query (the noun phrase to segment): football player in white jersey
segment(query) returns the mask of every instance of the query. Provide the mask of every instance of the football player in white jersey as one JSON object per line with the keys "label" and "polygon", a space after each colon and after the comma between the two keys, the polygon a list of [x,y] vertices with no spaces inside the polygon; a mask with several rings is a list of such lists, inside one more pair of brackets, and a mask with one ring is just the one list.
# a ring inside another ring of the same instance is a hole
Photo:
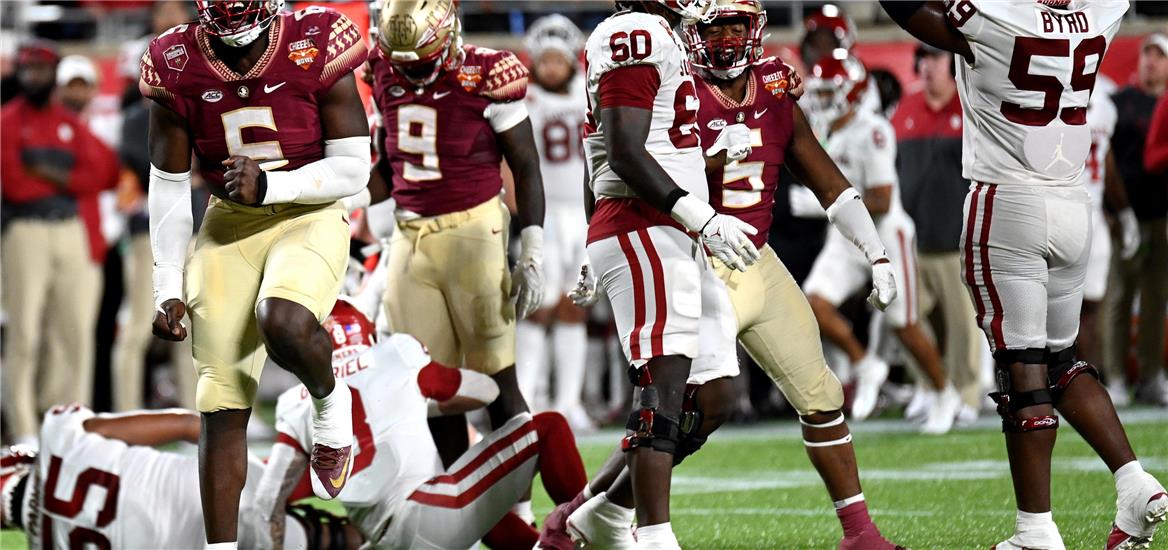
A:
{"label": "football player in white jersey", "polygon": [[[40,450],[15,447],[5,452],[0,467],[0,521],[4,528],[20,528],[28,538],[30,549],[76,548],[91,545],[101,548],[141,548],[202,549],[206,543],[198,480],[198,461],[195,455],[161,451],[152,447],[180,442],[198,443],[200,419],[196,413],[180,410],[147,411],[99,415],[80,405],[57,406],[45,414],[40,434]],[[307,548],[314,533],[329,534],[319,523],[292,514],[284,520],[288,525],[283,544],[291,548]],[[240,526],[254,525],[259,518],[244,511],[253,498],[264,465],[257,457],[248,455],[248,481],[241,496]],[[249,539],[241,540],[246,547],[252,545]]]}
{"label": "football player in white jersey", "polygon": [[[352,523],[372,548],[411,548],[450,549],[467,548],[480,539],[497,548],[531,548],[539,537],[534,529],[509,510],[527,492],[537,471],[554,502],[568,501],[583,488],[586,477],[570,428],[559,413],[519,413],[465,452],[450,468],[444,469],[427,425],[427,417],[460,413],[486,406],[500,394],[497,384],[488,376],[466,369],[447,368],[432,361],[426,348],[413,337],[399,333],[374,343],[374,326],[348,302],[340,299],[323,325],[333,338],[333,372],[351,387],[353,398],[355,453],[348,486],[338,497]],[[312,441],[311,402],[303,386],[297,386],[280,395],[276,410],[277,439],[256,491],[256,512],[265,531],[254,535],[262,547],[271,547],[282,531],[281,513],[308,466],[308,451]]]}
{"label": "football player in white jersey", "polygon": [[581,138],[586,109],[585,84],[579,62],[584,36],[569,18],[553,13],[533,22],[525,39],[525,45],[530,57],[532,79],[525,100],[540,158],[546,209],[545,225],[544,274],[547,291],[541,309],[517,325],[517,372],[522,390],[529,401],[538,404],[547,403],[548,329],[550,324],[552,345],[551,362],[556,370],[555,398],[551,408],[564,414],[575,431],[591,431],[596,427],[583,408],[581,402],[585,373],[586,311],[572,303],[566,296],[574,287],[580,266],[586,258],[585,243],[587,223],[581,205],[584,199],[581,183],[586,173]]}
{"label": "football player in white jersey", "polygon": [[[849,181],[861,191],[864,203],[873,217],[882,241],[886,246],[889,263],[875,265],[841,233],[833,227],[803,286],[824,336],[847,354],[859,379],[851,408],[853,419],[864,420],[875,410],[880,387],[888,376],[889,367],[879,354],[875,342],[867,353],[838,308],[848,297],[866,287],[874,269],[890,269],[896,274],[897,298],[880,317],[922,368],[932,384],[933,397],[928,417],[922,429],[925,433],[940,434],[948,432],[961,405],[960,397],[953,386],[947,382],[938,350],[919,325],[915,225],[901,205],[896,167],[896,138],[890,123],[880,115],[865,107],[862,100],[870,81],[868,71],[858,59],[843,49],[836,49],[812,66],[806,81],[807,99],[813,126],[821,130],[826,150]],[[808,202],[822,217],[827,216],[813,196]]]}
{"label": "football player in white jersey", "polygon": [[[1090,128],[1092,141],[1084,174],[1087,190],[1092,202],[1091,250],[1086,269],[1083,302],[1080,319],[1080,331],[1077,343],[1079,357],[1090,362],[1100,361],[1102,357],[1098,312],[1106,290],[1113,250],[1108,223],[1103,207],[1105,203],[1116,213],[1115,219],[1122,237],[1123,249],[1115,252],[1127,260],[1137,252],[1140,243],[1138,221],[1128,203],[1125,189],[1120,178],[1110,146],[1117,118],[1116,107],[1110,97],[1116,86],[1106,76],[1097,79],[1096,88],[1090,99],[1087,114],[1087,123]],[[1130,402],[1123,375],[1123,366],[1102,364],[1109,395],[1117,408],[1127,406]]]}
{"label": "football player in white jersey", "polygon": [[1020,548],[1063,549],[1063,543],[1050,511],[1050,462],[1059,420],[1056,408],[1091,445],[1115,475],[1118,509],[1106,547],[1110,549],[1146,547],[1158,523],[1168,517],[1168,492],[1137,461],[1106,391],[1098,381],[1096,368],[1075,358],[1075,348],[1087,260],[1090,254],[1092,206],[1082,178],[1092,141],[1086,111],[1102,60],[1128,6],[1128,1],[1051,0],[1006,2],[971,0],[882,2],[892,19],[922,41],[959,55],[958,81],[964,116],[963,176],[973,182],[966,204],[966,220],[962,238],[966,281],[994,355],[999,391],[992,395],[999,404],[1018,508],[1015,535],[996,546],[1002,550]]}
{"label": "football player in white jersey", "polygon": [[[617,0],[617,12],[599,24],[586,43],[588,114],[584,144],[589,160],[590,194],[597,199],[585,203],[589,218],[587,250],[590,264],[583,279],[608,295],[636,389],[635,404],[622,445],[634,482],[639,545],[645,548],[676,548],[678,544],[669,524],[669,491],[673,456],[686,427],[679,424],[685,385],[739,373],[734,350],[735,322],[727,291],[703,256],[703,247],[732,267],[743,269],[758,259],[758,251],[748,237],[756,231],[738,218],[717,214],[708,203],[702,147],[724,162],[727,139],[702,146],[696,126],[699,103],[684,45],[674,27],[684,20],[695,21],[706,18],[713,0]],[[634,512],[625,510],[629,523]],[[593,284],[590,272],[600,278]]]}

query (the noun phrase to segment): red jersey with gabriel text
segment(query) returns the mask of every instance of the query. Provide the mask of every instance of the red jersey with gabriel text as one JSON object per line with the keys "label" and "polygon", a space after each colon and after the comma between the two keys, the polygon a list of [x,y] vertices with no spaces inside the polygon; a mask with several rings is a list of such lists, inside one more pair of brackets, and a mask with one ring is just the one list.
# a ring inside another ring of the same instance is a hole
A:
{"label": "red jersey with gabriel text", "polygon": [[522,121],[515,119],[505,105],[525,98],[529,72],[513,53],[466,45],[462,47],[465,58],[458,69],[443,72],[431,85],[420,88],[395,72],[388,59],[377,49],[368,57],[374,77],[373,95],[385,129],[383,153],[387,155],[393,171],[392,194],[399,208],[427,217],[469,209],[499,195],[502,189],[500,164],[503,159],[495,136]]}
{"label": "red jersey with gabriel text", "polygon": [[780,168],[784,161],[786,149],[793,134],[793,104],[787,94],[789,70],[775,58],[762,59],[750,67],[746,96],[740,104],[725,96],[714,84],[695,76],[700,106],[698,117],[702,143],[714,143],[722,129],[731,124],[742,123],[751,129],[752,149],[748,157],[707,171],[710,203],[717,212],[734,216],[754,226],[759,232],[750,238],[760,249],[766,242],[772,219]]}
{"label": "red jersey with gabriel text", "polygon": [[237,74],[213,54],[210,36],[195,23],[175,26],[152,41],[142,59],[140,88],[143,94],[187,119],[202,175],[215,186],[222,186],[225,168],[220,163],[233,154],[253,158],[265,170],[292,170],[323,158],[324,143],[318,102],[337,81],[354,71],[368,56],[359,28],[346,17],[328,8],[310,7],[295,12],[279,14],[268,29],[269,46],[261,58],[247,74]]}

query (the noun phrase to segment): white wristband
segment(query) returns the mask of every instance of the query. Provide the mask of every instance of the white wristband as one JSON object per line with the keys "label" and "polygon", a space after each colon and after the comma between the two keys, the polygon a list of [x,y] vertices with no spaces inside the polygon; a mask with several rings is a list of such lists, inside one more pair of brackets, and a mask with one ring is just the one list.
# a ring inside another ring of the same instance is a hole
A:
{"label": "white wristband", "polygon": [[537,225],[531,225],[524,228],[520,231],[521,255],[524,259],[528,259],[542,264],[543,256],[542,250],[544,241],[544,231],[542,227]]}
{"label": "white wristband", "polygon": [[671,217],[680,223],[688,230],[695,233],[700,232],[705,226],[716,214],[713,208],[707,203],[688,194],[678,199],[670,213]]}
{"label": "white wristband", "polygon": [[865,255],[869,263],[874,263],[878,260],[886,258],[886,251],[872,219],[859,194],[854,188],[849,187],[838,196],[835,202],[826,209],[828,219],[841,234],[855,244]]}

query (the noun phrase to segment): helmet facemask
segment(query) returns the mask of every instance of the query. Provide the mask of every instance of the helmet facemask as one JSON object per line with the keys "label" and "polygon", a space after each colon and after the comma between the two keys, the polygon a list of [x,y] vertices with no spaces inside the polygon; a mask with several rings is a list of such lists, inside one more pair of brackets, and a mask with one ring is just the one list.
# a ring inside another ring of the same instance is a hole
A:
{"label": "helmet facemask", "polygon": [[283,6],[284,0],[196,0],[200,25],[209,35],[217,37],[225,44],[232,47],[242,47],[250,45],[264,32],[269,28]]}
{"label": "helmet facemask", "polygon": [[726,80],[737,78],[750,65],[761,58],[763,51],[762,34],[766,24],[765,10],[757,13],[729,8],[715,7],[711,22],[684,26],[684,32],[687,42],[692,65],[705,71],[715,78]]}

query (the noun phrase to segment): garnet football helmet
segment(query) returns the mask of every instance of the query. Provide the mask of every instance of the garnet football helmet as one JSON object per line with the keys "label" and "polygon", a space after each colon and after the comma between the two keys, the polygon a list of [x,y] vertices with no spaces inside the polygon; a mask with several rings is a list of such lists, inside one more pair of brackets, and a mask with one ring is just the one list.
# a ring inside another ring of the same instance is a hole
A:
{"label": "garnet football helmet", "polygon": [[804,30],[809,33],[821,28],[829,29],[839,42],[841,48],[849,50],[856,44],[856,33],[855,26],[851,19],[836,6],[828,3],[822,7],[820,11],[813,13],[804,20]]}
{"label": "garnet football helmet", "polygon": [[329,315],[322,324],[328,334],[333,347],[333,361],[344,360],[360,354],[367,350],[375,344],[376,329],[372,322],[345,298],[341,297],[336,302]]}
{"label": "garnet football helmet", "polygon": [[233,47],[242,47],[251,44],[270,26],[284,6],[284,0],[195,0],[200,26],[210,35],[217,37],[226,44]]}
{"label": "garnet football helmet", "polygon": [[412,83],[419,86],[432,84],[444,70],[455,70],[463,60],[461,26],[457,11],[457,0],[387,0],[379,13],[378,30],[378,46],[396,70]]}
{"label": "garnet football helmet", "polygon": [[814,64],[805,81],[806,92],[804,98],[810,100],[809,108],[813,114],[825,121],[830,122],[838,119],[859,103],[866,89],[868,81],[868,73],[862,62],[846,50],[838,48]]}
{"label": "garnet football helmet", "polygon": [[[749,66],[760,59],[763,53],[763,33],[767,23],[766,11],[759,0],[716,0],[708,18],[709,22],[684,25],[683,30],[687,43],[690,60],[694,66],[707,71],[715,77],[722,79],[732,79],[737,77]],[[703,39],[702,30],[710,25],[731,24],[740,22],[746,26],[745,36]]]}

